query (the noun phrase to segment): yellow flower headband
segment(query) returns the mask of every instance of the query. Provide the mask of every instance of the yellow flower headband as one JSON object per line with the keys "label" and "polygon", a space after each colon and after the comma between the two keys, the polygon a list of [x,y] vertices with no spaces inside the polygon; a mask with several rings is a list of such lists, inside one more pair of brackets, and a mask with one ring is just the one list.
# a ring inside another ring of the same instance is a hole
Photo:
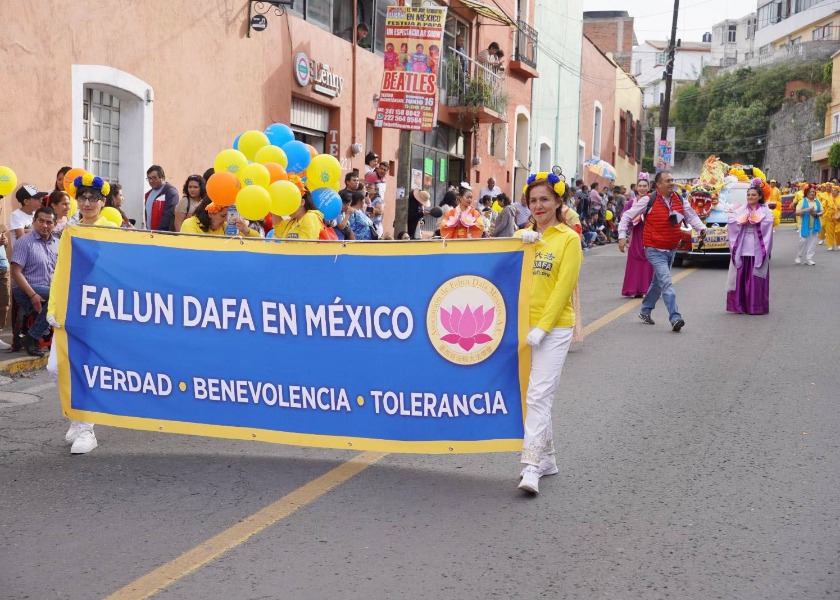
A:
{"label": "yellow flower headband", "polygon": [[108,182],[101,178],[90,173],[85,173],[84,175],[76,177],[73,182],[73,186],[77,189],[81,187],[90,187],[100,192],[103,196],[107,196],[110,191],[110,186]]}
{"label": "yellow flower headband", "polygon": [[545,181],[549,183],[557,195],[562,198],[565,193],[565,178],[561,175],[559,176],[553,173],[545,172],[539,172],[529,176],[526,184],[523,189],[523,194],[527,197],[531,185]]}

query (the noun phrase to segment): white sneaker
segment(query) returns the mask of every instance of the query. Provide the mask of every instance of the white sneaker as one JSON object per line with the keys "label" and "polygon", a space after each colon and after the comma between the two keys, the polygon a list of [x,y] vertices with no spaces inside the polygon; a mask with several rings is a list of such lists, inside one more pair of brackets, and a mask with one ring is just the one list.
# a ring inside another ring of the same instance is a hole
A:
{"label": "white sneaker", "polygon": [[539,493],[539,485],[540,473],[538,467],[532,466],[528,466],[524,470],[522,479],[518,487],[520,489],[524,491],[535,495]]}
{"label": "white sneaker", "polygon": [[71,444],[80,436],[81,430],[78,424],[74,422],[72,423],[65,436],[65,442]]}
{"label": "white sneaker", "polygon": [[816,263],[814,261],[810,260],[808,260],[806,264],[810,266],[814,266]]}
{"label": "white sneaker", "polygon": [[556,461],[555,455],[549,455],[551,456],[544,457],[541,461],[539,467],[541,477],[545,476],[556,475],[559,471]]}
{"label": "white sneaker", "polygon": [[819,240],[818,243],[818,245],[824,245],[824,240]]}
{"label": "white sneaker", "polygon": [[801,264],[801,260],[798,256],[795,260],[795,264]]}
{"label": "white sneaker", "polygon": [[85,430],[86,431],[81,431],[71,447],[71,454],[83,454],[88,453],[98,446],[97,440],[93,431]]}
{"label": "white sneaker", "polygon": [[10,344],[2,340],[0,340],[0,350],[7,350],[11,348]]}
{"label": "white sneaker", "polygon": [[827,247],[827,251],[832,251],[836,248],[834,247]]}

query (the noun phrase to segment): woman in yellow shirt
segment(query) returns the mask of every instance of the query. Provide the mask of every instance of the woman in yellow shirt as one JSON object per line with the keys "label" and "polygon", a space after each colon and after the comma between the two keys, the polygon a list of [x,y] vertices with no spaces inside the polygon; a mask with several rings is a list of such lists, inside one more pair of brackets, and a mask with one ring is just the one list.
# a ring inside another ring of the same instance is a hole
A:
{"label": "woman in yellow shirt", "polygon": [[[219,235],[225,235],[228,212],[227,208],[214,204],[210,199],[205,199],[197,207],[193,216],[183,220],[180,229],[180,233]],[[258,232],[250,228],[247,222],[238,216],[233,221],[240,235],[248,237],[261,237]]]}
{"label": "woman in yellow shirt", "polygon": [[558,470],[554,454],[551,412],[554,397],[559,384],[562,367],[571,344],[576,318],[572,300],[582,261],[582,251],[579,235],[564,222],[562,199],[566,186],[555,174],[539,173],[529,177],[525,192],[531,215],[529,228],[515,233],[526,242],[537,243],[532,282],[529,322],[531,328],[526,340],[531,349],[531,367],[526,402],[527,407],[521,461],[525,466],[521,473],[520,489],[536,495],[540,476],[556,474]]}
{"label": "woman in yellow shirt", "polygon": [[316,240],[320,239],[321,232],[324,228],[324,215],[316,208],[309,192],[300,183],[299,188],[301,192],[301,202],[297,210],[286,219],[275,217],[274,238],[279,239],[293,239]]}

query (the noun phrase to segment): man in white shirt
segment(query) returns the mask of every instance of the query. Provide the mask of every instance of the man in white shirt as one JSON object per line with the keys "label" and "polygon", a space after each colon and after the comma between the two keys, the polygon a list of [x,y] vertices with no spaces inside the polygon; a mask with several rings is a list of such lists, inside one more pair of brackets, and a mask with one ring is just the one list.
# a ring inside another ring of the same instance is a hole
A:
{"label": "man in white shirt", "polygon": [[38,208],[43,205],[43,198],[47,196],[47,193],[38,191],[38,189],[29,184],[24,184],[16,191],[16,198],[21,205],[19,209],[14,210],[10,215],[9,228],[14,234],[13,240],[18,239],[31,230],[33,219],[33,215]]}
{"label": "man in white shirt", "polygon": [[496,181],[494,177],[489,177],[487,181],[487,186],[481,188],[478,198],[479,200],[489,195],[491,198],[495,199],[498,195],[502,193],[501,188],[496,185]]}

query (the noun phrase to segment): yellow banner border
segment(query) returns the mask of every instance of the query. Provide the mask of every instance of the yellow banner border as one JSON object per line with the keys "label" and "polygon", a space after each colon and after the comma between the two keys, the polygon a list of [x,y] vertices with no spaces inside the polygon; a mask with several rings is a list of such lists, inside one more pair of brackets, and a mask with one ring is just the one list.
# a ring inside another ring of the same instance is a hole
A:
{"label": "yellow banner border", "polygon": [[[343,242],[278,241],[250,238],[188,235],[109,228],[72,226],[65,229],[60,242],[59,255],[51,292],[56,295],[56,319],[63,325],[66,321],[72,259],[72,238],[122,244],[146,245],[150,242],[168,248],[219,251],[253,251],[270,254],[310,256],[336,255],[336,262],[342,255],[359,256],[411,256],[447,253],[479,255],[483,253],[522,251],[523,257],[518,304],[518,353],[521,406],[523,418],[526,410],[526,395],[530,370],[530,349],[524,341],[529,331],[529,303],[535,248],[533,244],[524,244],[517,238],[470,240]],[[57,351],[59,392],[63,416],[79,421],[133,429],[324,448],[407,453],[442,454],[500,452],[519,452],[522,447],[522,439],[504,439],[473,441],[410,441],[313,434],[303,434],[234,426],[212,425],[124,416],[74,409],[72,405],[67,333],[63,327],[54,330],[52,351]]]}

